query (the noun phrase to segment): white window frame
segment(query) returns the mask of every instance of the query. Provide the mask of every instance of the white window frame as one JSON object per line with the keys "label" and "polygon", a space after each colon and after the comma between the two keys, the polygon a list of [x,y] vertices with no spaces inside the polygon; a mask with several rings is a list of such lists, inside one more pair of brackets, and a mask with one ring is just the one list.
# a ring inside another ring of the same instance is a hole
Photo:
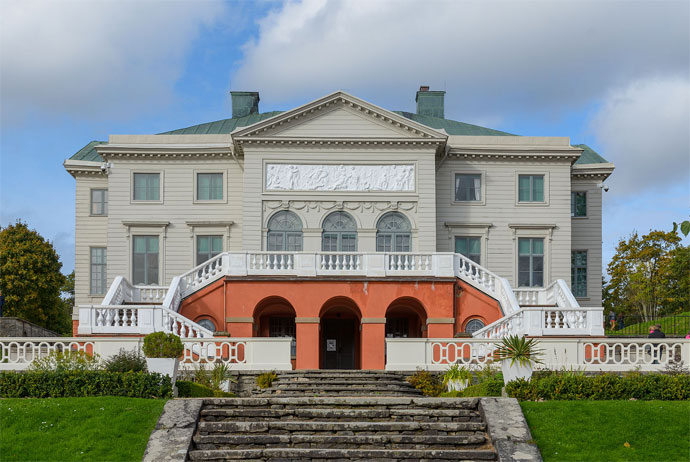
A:
{"label": "white window frame", "polygon": [[[161,267],[162,267],[161,262],[162,258],[161,257],[163,245],[162,244],[160,235],[156,233],[140,233],[142,234],[136,233],[131,236],[131,250],[130,254],[131,268],[131,280],[134,285],[143,285],[160,286],[164,285],[164,278],[162,274]],[[138,283],[134,283],[134,241],[136,237],[156,237],[158,240],[158,252],[157,256],[158,266],[158,276],[157,280],[154,284]]]}
{"label": "white window frame", "polygon": [[455,253],[455,237],[480,237],[480,265],[484,267],[488,267],[489,230],[494,225],[490,223],[462,223],[446,222],[445,225],[448,229],[449,244],[448,251]]}
{"label": "white window frame", "polygon": [[[108,188],[91,188],[89,191],[89,216],[94,217],[108,217]],[[94,202],[93,199],[93,195],[94,191],[105,191],[104,213],[98,214],[93,213],[93,206]]]}
{"label": "white window frame", "polygon": [[[514,177],[515,187],[514,189],[515,193],[515,205],[521,207],[542,207],[549,206],[550,198],[550,191],[549,172],[547,171],[534,170],[530,169],[523,170],[517,170]],[[544,176],[544,200],[541,202],[524,202],[519,200],[519,176]]]}
{"label": "white window frame", "polygon": [[531,288],[529,287],[518,287],[519,269],[519,253],[518,238],[539,238],[544,239],[544,287],[548,286],[552,281],[551,270],[551,258],[552,252],[551,245],[553,237],[553,231],[557,225],[549,224],[508,224],[509,228],[513,230],[513,277],[512,286],[518,288]]}
{"label": "white window frame", "polygon": [[[142,170],[139,169],[130,171],[130,189],[129,196],[131,204],[164,204],[164,194],[165,186],[164,188],[165,181],[164,174],[164,170]],[[159,174],[159,200],[134,200],[134,174]]]}
{"label": "white window frame", "polygon": [[223,237],[223,253],[229,250],[231,234],[231,228],[235,223],[232,221],[214,221],[190,220],[185,222],[189,229],[192,242],[190,247],[192,251],[189,260],[191,269],[197,266],[196,260],[197,250],[197,236],[220,235]]}
{"label": "white window frame", "polygon": [[589,290],[590,274],[589,249],[571,249],[571,270],[572,268],[572,254],[576,252],[584,252],[586,255],[587,263],[585,268],[586,280],[585,289],[587,293],[583,296],[579,296],[575,294],[575,288],[574,283],[571,276],[571,290],[576,299],[581,300],[589,300],[590,298]]}
{"label": "white window frame", "polygon": [[[484,170],[464,169],[460,169],[451,171],[450,183],[451,197],[451,205],[458,206],[482,206],[486,205],[486,174]],[[455,199],[455,181],[456,175],[464,175],[480,175],[480,200],[476,201],[459,201]]]}
{"label": "white window frame", "polygon": [[[228,202],[228,198],[227,169],[195,169],[193,172],[193,204],[224,204]],[[197,195],[198,191],[198,174],[222,174],[222,188],[223,198],[218,200],[218,199],[205,200],[199,199]]]}
{"label": "white window frame", "polygon": [[[89,296],[99,296],[104,295],[108,292],[107,275],[107,246],[90,246],[89,249]],[[104,249],[106,262],[104,265],[105,266],[103,274],[104,274],[104,279],[103,292],[94,292],[93,287],[93,258],[92,249]]]}
{"label": "white window frame", "polygon": [[[589,208],[589,203],[588,205],[589,200],[588,195],[589,197],[588,191],[584,190],[575,190],[571,191],[571,218],[574,219],[584,219],[588,218]],[[575,215],[573,211],[573,198],[575,193],[581,193],[585,195],[585,215],[583,216],[575,216]]]}
{"label": "white window frame", "polygon": [[159,239],[159,255],[158,262],[159,266],[158,270],[159,274],[159,285],[166,285],[166,253],[167,231],[170,222],[166,221],[123,221],[122,223],[126,228],[126,236],[129,242],[128,262],[127,264],[130,281],[134,281],[133,273],[134,241],[133,237],[146,235],[149,236],[157,235]]}

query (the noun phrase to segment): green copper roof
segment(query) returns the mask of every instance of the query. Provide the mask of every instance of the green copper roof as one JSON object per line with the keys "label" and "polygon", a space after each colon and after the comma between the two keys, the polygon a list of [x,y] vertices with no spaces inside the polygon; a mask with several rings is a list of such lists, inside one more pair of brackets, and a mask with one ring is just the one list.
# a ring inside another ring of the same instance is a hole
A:
{"label": "green copper roof", "polygon": [[108,143],[104,141],[91,141],[71,157],[70,158],[71,160],[88,161],[102,162],[103,160],[98,154],[95,149],[95,145],[96,146]]}
{"label": "green copper roof", "polygon": [[[442,129],[450,135],[491,136],[516,136],[509,133],[479,126],[447,119],[400,111],[394,112],[416,122],[435,129]],[[273,111],[268,113],[254,114],[243,117],[220,120],[165,132],[159,134],[229,134],[237,128],[251,125],[282,113],[282,111]],[[94,147],[107,143],[103,141],[91,141],[69,159],[77,160],[103,162],[101,158],[96,151]],[[583,149],[583,153],[576,163],[581,164],[606,163],[607,161],[587,145],[581,144],[572,146]]]}
{"label": "green copper roof", "polygon": [[229,134],[237,128],[248,126],[279,114],[283,111],[274,111],[265,113],[257,113],[242,117],[220,120],[161,133],[159,134],[180,134],[184,135],[191,134]]}
{"label": "green copper roof", "polygon": [[392,111],[397,114],[401,115],[411,120],[435,129],[444,129],[448,135],[491,136],[516,136],[509,133],[457,121],[412,113],[399,111]]}
{"label": "green copper roof", "polygon": [[583,149],[583,151],[579,159],[574,163],[579,164],[588,164],[605,163],[609,162],[601,156],[591,148],[584,144],[580,144],[571,146]]}

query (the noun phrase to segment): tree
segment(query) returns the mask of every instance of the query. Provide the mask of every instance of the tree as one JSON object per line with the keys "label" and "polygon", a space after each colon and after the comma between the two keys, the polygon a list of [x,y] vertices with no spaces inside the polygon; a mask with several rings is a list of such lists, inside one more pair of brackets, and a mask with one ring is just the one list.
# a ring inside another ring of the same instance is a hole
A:
{"label": "tree", "polygon": [[650,231],[650,233],[641,237],[635,232],[626,240],[621,240],[616,249],[616,253],[607,267],[610,278],[607,288],[610,292],[611,304],[616,307],[616,311],[631,314],[638,314],[649,320],[654,318],[664,311],[663,308],[668,307],[673,298],[673,289],[669,279],[672,277],[671,266],[673,259],[673,251],[679,246],[680,238],[676,232]]}
{"label": "tree", "polygon": [[669,287],[669,301],[665,314],[673,314],[690,311],[690,246],[679,246],[671,252],[671,261],[669,267],[669,277],[668,281]]}
{"label": "tree", "polygon": [[28,228],[27,224],[18,220],[15,224],[4,228],[0,227],[0,288],[5,298],[4,315],[18,317],[60,333],[66,333],[70,323],[69,315],[65,311],[65,305],[60,296],[66,278],[60,271],[62,265],[52,244],[35,231]]}

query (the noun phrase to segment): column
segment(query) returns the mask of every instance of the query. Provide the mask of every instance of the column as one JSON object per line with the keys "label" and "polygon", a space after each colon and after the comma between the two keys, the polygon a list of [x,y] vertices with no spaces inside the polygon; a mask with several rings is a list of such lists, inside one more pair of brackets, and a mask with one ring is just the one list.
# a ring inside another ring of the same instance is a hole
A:
{"label": "column", "polygon": [[361,359],[361,369],[366,370],[381,370],[385,368],[385,328],[386,318],[362,318],[361,323],[361,347],[360,351]]}
{"label": "column", "polygon": [[320,319],[317,317],[295,317],[296,329],[296,341],[297,345],[296,362],[295,369],[319,369],[319,356],[320,352],[319,335]]}

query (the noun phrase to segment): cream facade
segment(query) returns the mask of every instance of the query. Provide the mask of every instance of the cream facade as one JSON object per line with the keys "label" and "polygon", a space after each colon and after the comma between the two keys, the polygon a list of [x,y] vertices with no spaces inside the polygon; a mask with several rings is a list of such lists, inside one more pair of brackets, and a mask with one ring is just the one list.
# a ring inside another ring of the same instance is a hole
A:
{"label": "cream facade", "polygon": [[[111,135],[108,142],[86,147],[63,164],[76,180],[76,305],[99,303],[116,277],[122,276],[136,284],[168,287],[174,278],[197,266],[205,258],[222,251],[255,252],[270,250],[271,218],[288,211],[300,220],[300,252],[326,251],[324,223],[333,212],[343,212],[354,221],[354,229],[332,232],[339,239],[348,239],[349,252],[381,252],[381,219],[391,212],[408,221],[409,244],[401,250],[408,253],[451,252],[472,248],[474,260],[519,288],[527,274],[531,285],[544,287],[561,278],[571,284],[574,277],[574,252],[586,252],[586,267],[576,277],[586,278],[586,290],[575,294],[582,306],[601,306],[601,246],[602,184],[614,167],[594,154],[596,162],[582,162],[586,148],[571,145],[568,138],[514,136],[488,130],[489,134],[453,134],[454,129],[471,131],[480,128],[418,113],[415,117],[392,112],[339,91],[289,111],[265,117],[253,113],[168,134],[152,135]],[[573,192],[585,193],[586,213],[582,216],[572,216]],[[103,264],[92,253],[91,248],[106,249],[105,284],[93,284]],[[94,215],[94,190],[107,190],[107,211]],[[521,254],[521,245],[531,244],[529,256]],[[237,124],[232,131],[222,132],[234,120]],[[217,133],[200,133],[217,126]],[[457,191],[470,180],[469,190]],[[524,270],[529,257],[529,275]]]}

